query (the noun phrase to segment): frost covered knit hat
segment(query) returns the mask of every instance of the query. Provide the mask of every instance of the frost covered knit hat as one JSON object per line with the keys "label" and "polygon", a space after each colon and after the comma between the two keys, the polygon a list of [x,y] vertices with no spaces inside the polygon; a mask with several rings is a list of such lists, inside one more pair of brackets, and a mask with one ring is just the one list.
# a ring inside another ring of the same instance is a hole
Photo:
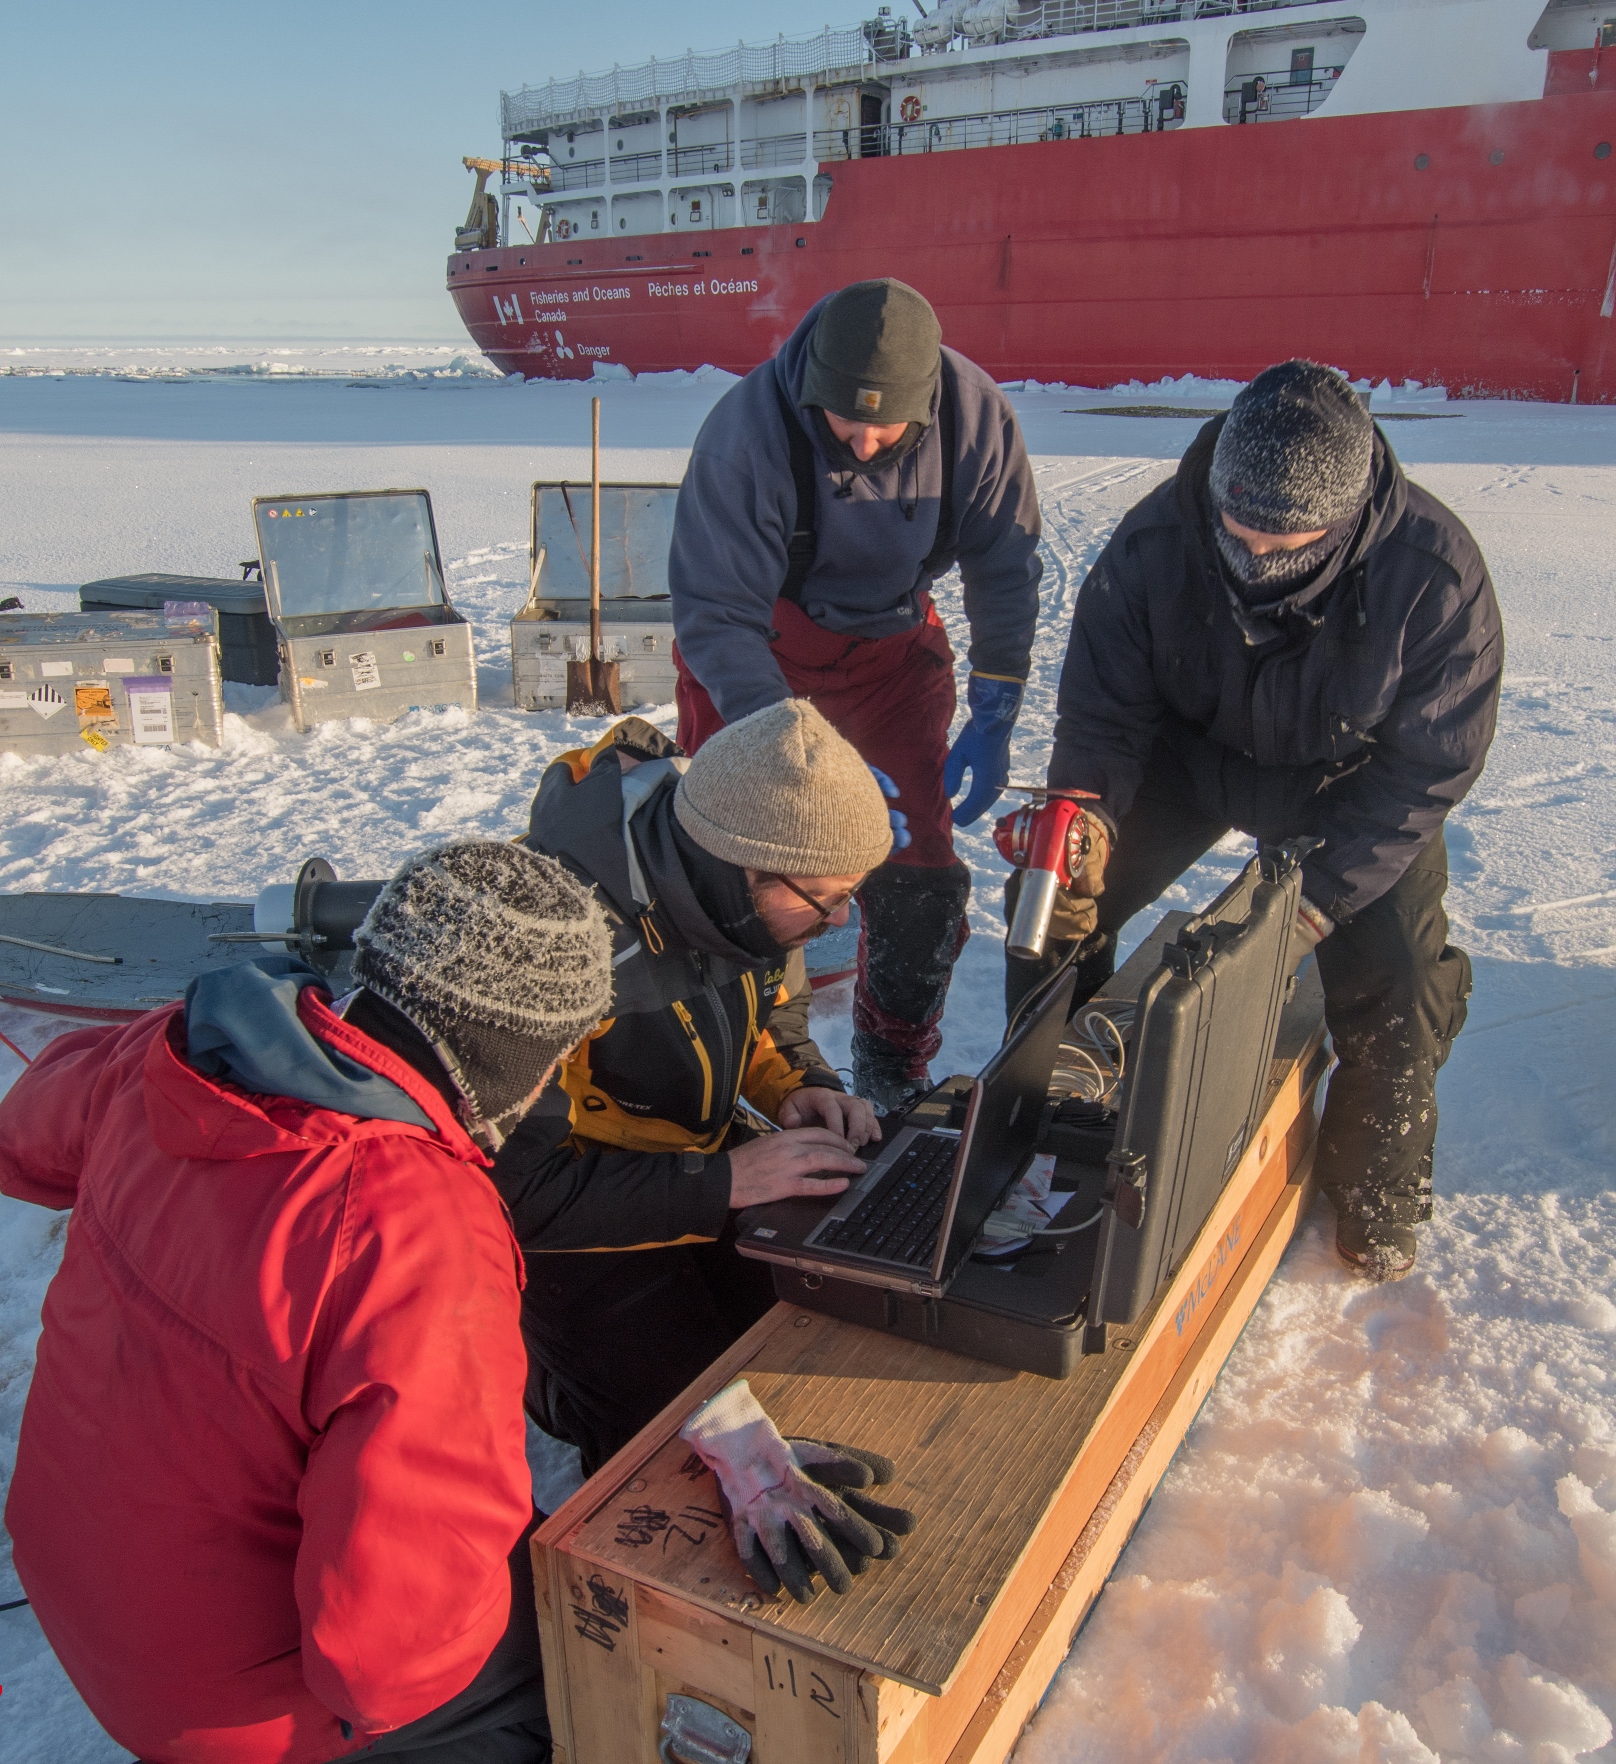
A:
{"label": "frost covered knit hat", "polygon": [[872,424],[929,423],[941,361],[941,327],[929,302],[918,291],[894,278],[884,278],[853,283],[826,301],[809,340],[801,400],[847,420]]}
{"label": "frost covered knit hat", "polygon": [[594,894],[552,859],[507,842],[461,839],[411,857],[383,888],[354,937],[353,979],[401,1012],[454,1064],[449,1074],[481,1122],[496,1128],[530,1095],[547,1069],[611,1011],[611,935]]}
{"label": "frost covered knit hat", "polygon": [[887,803],[866,762],[807,700],[786,699],[724,727],[701,746],[680,781],[674,799],[674,814],[689,837],[713,856],[743,868],[800,877],[861,875],[885,861],[893,843]]}
{"label": "frost covered knit hat", "polygon": [[1306,360],[1292,360],[1265,370],[1238,394],[1217,438],[1210,474],[1210,494],[1214,506],[1237,523],[1265,533],[1283,534],[1330,529],[1355,514],[1369,498],[1374,426],[1354,391],[1340,373]]}

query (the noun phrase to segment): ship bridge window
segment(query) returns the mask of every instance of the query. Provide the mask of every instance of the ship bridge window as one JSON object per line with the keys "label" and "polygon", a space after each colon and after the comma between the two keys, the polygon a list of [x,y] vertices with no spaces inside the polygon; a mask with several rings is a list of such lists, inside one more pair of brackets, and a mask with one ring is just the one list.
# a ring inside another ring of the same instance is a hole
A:
{"label": "ship bridge window", "polygon": [[1226,122],[1242,124],[1306,116],[1327,102],[1366,32],[1362,18],[1339,18],[1316,24],[1236,32],[1228,42],[1223,115]]}

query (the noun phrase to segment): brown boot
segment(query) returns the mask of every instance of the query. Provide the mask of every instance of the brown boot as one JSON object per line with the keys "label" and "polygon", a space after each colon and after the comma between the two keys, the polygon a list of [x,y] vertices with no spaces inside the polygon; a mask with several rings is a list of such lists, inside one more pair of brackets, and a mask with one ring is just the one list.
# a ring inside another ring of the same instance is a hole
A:
{"label": "brown boot", "polygon": [[1412,1225],[1370,1220],[1348,1214],[1337,1220],[1336,1252],[1352,1271],[1371,1281],[1384,1282],[1399,1280],[1407,1275],[1415,1264],[1417,1249],[1416,1233]]}

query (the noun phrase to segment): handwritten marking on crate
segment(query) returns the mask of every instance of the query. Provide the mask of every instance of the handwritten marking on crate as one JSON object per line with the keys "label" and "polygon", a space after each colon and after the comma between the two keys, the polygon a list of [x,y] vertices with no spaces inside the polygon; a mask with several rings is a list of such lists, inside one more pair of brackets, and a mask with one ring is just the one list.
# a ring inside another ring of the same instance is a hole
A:
{"label": "handwritten marking on crate", "polygon": [[761,1657],[765,1673],[765,1687],[770,1693],[788,1694],[793,1698],[806,1697],[807,1701],[835,1720],[841,1719],[836,1690],[820,1670],[810,1666],[804,1666],[802,1681],[799,1685],[797,1659],[784,1651],[765,1650]]}
{"label": "handwritten marking on crate", "polygon": [[613,1585],[598,1570],[590,1573],[586,1582],[576,1577],[570,1586],[571,1608],[575,1631],[581,1639],[591,1642],[610,1653],[615,1651],[619,1637],[628,1624],[629,1606],[627,1584]]}

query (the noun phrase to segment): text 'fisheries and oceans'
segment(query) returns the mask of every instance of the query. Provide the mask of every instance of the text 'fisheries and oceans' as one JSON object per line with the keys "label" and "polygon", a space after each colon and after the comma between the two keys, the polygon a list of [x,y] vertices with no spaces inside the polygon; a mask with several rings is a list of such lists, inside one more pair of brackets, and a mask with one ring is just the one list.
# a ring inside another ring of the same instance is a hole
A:
{"label": "text 'fisheries and oceans'", "polygon": [[[625,285],[593,285],[587,288],[562,291],[528,292],[533,307],[531,322],[523,313],[521,295],[493,292],[494,315],[501,324],[534,323],[556,325],[564,324],[573,305],[628,301],[632,299],[633,287]],[[652,299],[670,299],[757,294],[760,286],[755,278],[707,279],[691,282],[650,280],[645,285]]]}

